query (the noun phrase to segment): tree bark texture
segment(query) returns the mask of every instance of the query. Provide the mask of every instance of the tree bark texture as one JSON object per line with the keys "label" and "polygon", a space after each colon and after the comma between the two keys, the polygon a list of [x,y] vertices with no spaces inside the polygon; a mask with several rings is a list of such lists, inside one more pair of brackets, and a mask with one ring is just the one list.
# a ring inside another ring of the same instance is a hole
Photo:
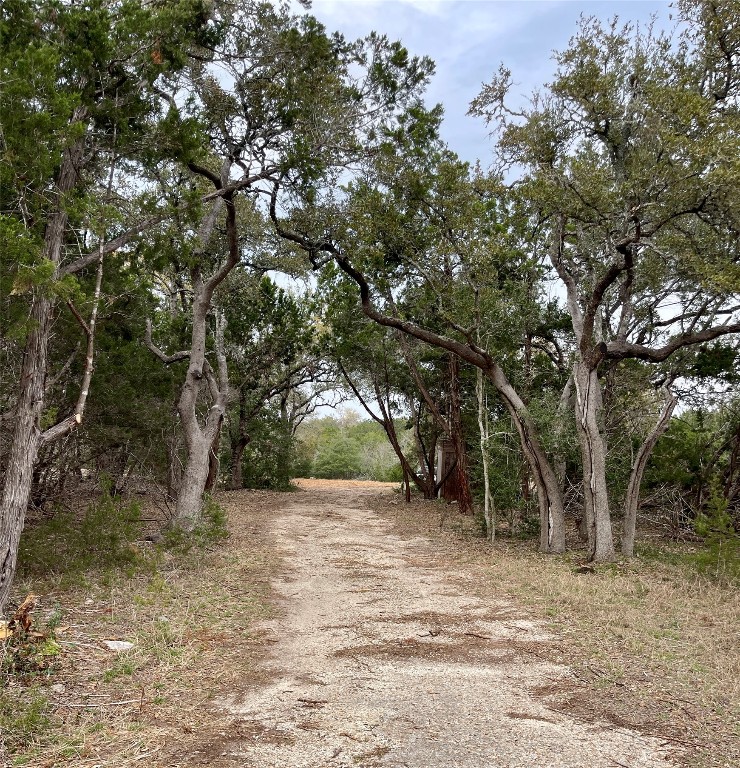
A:
{"label": "tree bark texture", "polygon": [[[5,609],[16,570],[18,548],[31,491],[34,467],[40,447],[45,438],[40,429],[40,422],[45,402],[45,382],[48,359],[49,338],[55,303],[44,290],[34,291],[30,313],[30,330],[26,341],[21,371],[20,389],[15,410],[15,422],[8,455],[0,509],[0,611]],[[43,256],[54,264],[54,277],[58,276],[67,218],[62,197],[75,187],[83,157],[84,144],[80,139],[64,153],[54,192],[55,206],[48,219],[44,236]],[[84,110],[78,109],[71,122],[81,121],[84,117]],[[76,413],[67,431],[79,422]],[[52,437],[62,436],[58,430]]]}
{"label": "tree bark texture", "polygon": [[224,383],[225,371],[221,371],[219,377],[220,381],[213,385],[214,403],[209,410],[202,427],[198,419],[197,406],[201,389],[208,384],[207,377],[212,375],[205,353],[206,347],[207,314],[210,307],[212,291],[207,291],[204,286],[196,281],[196,286],[193,310],[193,327],[191,341],[190,362],[178,404],[178,411],[182,425],[187,457],[176,502],[175,525],[191,531],[199,520],[202,507],[202,501],[209,475],[211,453],[225,414],[228,384]]}
{"label": "tree bark texture", "polygon": [[218,481],[219,467],[219,456],[221,429],[223,422],[222,418],[210,448],[208,458],[209,464],[209,468],[205,486],[205,492],[210,493],[215,487]]}
{"label": "tree bark texture", "polygon": [[665,388],[665,402],[657,421],[638,451],[633,463],[626,495],[621,544],[622,554],[628,557],[632,557],[634,553],[637,514],[639,506],[640,487],[647,464],[654,448],[658,440],[668,427],[674,410],[678,401],[677,396]]}
{"label": "tree bark texture", "polygon": [[39,425],[44,405],[44,384],[48,350],[49,330],[53,312],[51,299],[39,294],[34,300],[31,315],[31,330],[25,346],[21,375],[21,388],[16,407],[16,419],[7,464],[1,505],[0,534],[0,610],[4,609],[8,599],[16,568],[18,548],[30,496],[34,468],[41,442],[41,433]]}
{"label": "tree bark texture", "polygon": [[[200,517],[203,496],[208,478],[211,451],[225,416],[229,389],[227,364],[223,347],[223,319],[217,316],[215,340],[217,370],[214,374],[206,357],[207,317],[211,307],[214,292],[238,263],[239,253],[236,225],[236,210],[230,195],[215,199],[199,230],[199,247],[201,254],[208,244],[221,209],[225,206],[228,247],[228,257],[208,279],[204,280],[199,266],[192,269],[193,285],[192,328],[188,368],[178,403],[178,411],[182,425],[187,458],[176,503],[174,524],[191,531]],[[201,427],[197,411],[199,396],[204,386],[208,386],[213,402]],[[227,179],[231,161],[227,160],[222,169],[222,182]]]}
{"label": "tree bark texture", "polygon": [[601,415],[601,391],[596,370],[580,359],[575,362],[574,379],[576,395],[576,423],[581,449],[583,468],[584,511],[588,537],[589,559],[598,562],[613,560],[615,554],[606,479],[606,449],[599,423]]}
{"label": "tree bark texture", "polygon": [[239,401],[239,419],[236,432],[231,431],[231,458],[229,470],[229,490],[237,490],[243,487],[243,478],[242,461],[244,452],[251,439],[247,432],[247,419],[246,396],[243,386],[240,390]]}

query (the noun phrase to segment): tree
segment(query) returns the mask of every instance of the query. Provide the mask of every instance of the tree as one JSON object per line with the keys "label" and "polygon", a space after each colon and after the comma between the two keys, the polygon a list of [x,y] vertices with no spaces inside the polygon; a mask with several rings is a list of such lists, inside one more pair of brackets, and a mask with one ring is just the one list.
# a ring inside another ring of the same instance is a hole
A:
{"label": "tree", "polygon": [[[208,474],[208,459],[225,413],[228,385],[227,366],[218,334],[214,335],[218,377],[210,377],[206,353],[207,317],[215,292],[242,256],[237,230],[235,197],[249,193],[269,199],[270,208],[290,207],[295,197],[311,197],[333,188],[335,177],[349,164],[362,161],[372,149],[374,131],[394,121],[397,107],[428,75],[430,63],[409,58],[400,47],[374,35],[352,44],[338,36],[330,37],[312,16],[296,18],[266,2],[254,2],[229,17],[229,26],[217,63],[229,76],[219,81],[208,68],[193,67],[190,83],[197,98],[187,107],[198,111],[210,137],[209,152],[182,156],[188,168],[214,186],[209,209],[201,221],[190,267],[193,292],[191,347],[167,356],[149,339],[150,349],[166,362],[187,355],[190,363],[178,407],[185,434],[187,462],[178,495],[176,522],[189,529],[197,519]],[[209,275],[203,260],[221,208],[226,214],[227,255]],[[199,394],[208,379],[214,402],[201,424],[197,412]],[[169,98],[174,121],[182,118],[175,92]],[[214,170],[217,157],[221,169]]]}
{"label": "tree", "polygon": [[[382,427],[401,466],[409,502],[411,481],[428,499],[435,498],[442,484],[441,479],[435,477],[437,444],[440,436],[440,419],[435,419],[431,411],[440,413],[440,398],[445,390],[438,364],[431,358],[417,361],[403,338],[397,332],[389,331],[356,313],[356,298],[346,280],[341,279],[341,272],[327,268],[323,271],[319,284],[327,308],[326,315],[329,331],[327,335],[328,353],[336,362],[348,387],[372,420]],[[399,429],[399,420],[412,424],[414,440],[410,446]]]}
{"label": "tree", "polygon": [[[122,222],[110,209],[116,166],[139,153],[141,140],[161,115],[153,95],[157,83],[182,67],[187,46],[214,40],[205,3],[189,0],[167,4],[98,2],[84,6],[54,2],[29,3],[11,0],[0,9],[0,70],[3,83],[0,101],[4,163],[0,164],[0,251],[10,264],[3,264],[2,273],[11,278],[3,287],[5,316],[16,321],[10,336],[22,340],[18,395],[10,405],[13,425],[0,504],[0,607],[7,601],[39,449],[75,429],[82,421],[93,368],[94,323],[104,256],[127,244],[148,223]],[[51,426],[41,428],[51,328],[60,299],[71,299],[76,277],[91,264],[99,270],[89,319],[78,318],[85,338],[86,362],[75,411]],[[125,209],[123,191],[117,209]]]}
{"label": "tree", "polygon": [[[687,29],[676,37],[613,22],[606,27],[593,18],[584,20],[567,50],[557,56],[559,68],[546,93],[534,96],[530,107],[514,110],[506,101],[512,78],[504,67],[474,102],[472,109],[494,123],[499,134],[498,149],[503,163],[523,168],[517,192],[531,219],[533,244],[562,283],[576,341],[573,369],[577,429],[581,444],[585,509],[591,558],[608,561],[614,554],[607,480],[607,450],[603,419],[604,377],[624,360],[636,359],[655,364],[677,358],[677,352],[738,331],[738,231],[740,212],[733,190],[739,181],[738,56],[740,52],[736,0],[682,2],[680,7]],[[636,456],[623,547],[631,555],[633,518],[639,479],[657,436],[669,421],[672,398],[669,394],[665,412]]]}
{"label": "tree", "polygon": [[[389,137],[370,174],[349,185],[342,216],[337,216],[315,204],[291,221],[270,211],[278,233],[307,252],[317,269],[332,260],[359,289],[362,310],[368,318],[458,356],[462,360],[483,370],[506,406],[519,435],[522,449],[537,490],[541,524],[541,550],[548,552],[563,552],[565,545],[562,490],[541,441],[533,415],[503,369],[497,341],[510,350],[511,338],[504,328],[520,312],[507,313],[507,288],[527,279],[528,261],[502,236],[498,245],[490,240],[502,232],[496,221],[496,205],[487,180],[469,180],[467,166],[442,149],[436,135],[439,113],[416,106],[410,109],[398,130]],[[410,303],[408,309],[394,297],[391,286],[417,285],[419,281],[429,287],[427,301]],[[477,322],[488,313],[477,313],[475,303],[482,293],[492,310],[487,318],[485,345],[479,345],[476,338]]]}
{"label": "tree", "polygon": [[[299,423],[315,406],[317,400],[327,388],[333,388],[335,374],[320,358],[313,317],[314,303],[310,296],[296,297],[277,287],[267,276],[255,277],[239,270],[219,301],[227,321],[226,352],[230,362],[232,389],[238,393],[238,406],[232,409],[229,416],[230,466],[229,488],[243,488],[242,467],[244,451],[253,441],[251,427],[271,403],[276,406],[277,416],[271,432],[282,431],[282,444],[289,447]],[[275,486],[284,487],[288,484],[291,465],[289,451],[281,450],[272,474]]]}

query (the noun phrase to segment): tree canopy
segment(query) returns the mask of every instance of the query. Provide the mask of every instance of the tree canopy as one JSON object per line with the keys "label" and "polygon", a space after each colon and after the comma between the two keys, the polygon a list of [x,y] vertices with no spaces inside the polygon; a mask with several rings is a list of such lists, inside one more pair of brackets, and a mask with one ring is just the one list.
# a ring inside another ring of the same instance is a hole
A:
{"label": "tree canopy", "polygon": [[[564,552],[567,525],[576,522],[593,560],[615,557],[613,522],[620,524],[623,555],[632,555],[640,505],[672,493],[702,530],[739,524],[737,409],[731,390],[740,375],[740,211],[736,191],[740,182],[740,8],[736,0],[681,0],[674,31],[584,18],[567,47],[557,54],[554,78],[522,106],[510,94],[516,75],[503,65],[470,106],[491,128],[495,162],[491,169],[462,162],[439,138],[443,107],[424,102],[435,64],[374,31],[355,41],[327,30],[312,15],[268,2],[102,0],[86,3],[10,0],[0,8],[0,473],[0,606],[7,600],[28,504],[48,505],[84,474],[110,473],[116,493],[137,473],[164,487],[176,527],[197,527],[205,494],[223,486],[287,487],[296,468],[319,475],[397,477],[430,497],[453,486],[462,512],[473,512],[485,497],[485,525],[493,538],[496,518],[512,530],[536,527],[542,552]],[[311,414],[335,392],[355,399],[376,425],[308,427]],[[708,466],[696,466],[700,451],[713,453]]]}

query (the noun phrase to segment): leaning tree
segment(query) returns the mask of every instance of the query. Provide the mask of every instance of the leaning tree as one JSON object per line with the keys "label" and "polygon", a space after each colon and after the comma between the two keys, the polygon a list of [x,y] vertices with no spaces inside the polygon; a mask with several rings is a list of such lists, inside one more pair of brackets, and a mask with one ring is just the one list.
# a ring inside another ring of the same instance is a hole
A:
{"label": "leaning tree", "polygon": [[655,377],[656,386],[665,390],[665,404],[635,457],[627,493],[622,545],[624,554],[632,555],[639,486],[650,452],[669,421],[676,399],[666,386],[681,373],[682,351],[740,332],[740,212],[736,192],[740,177],[740,72],[740,5],[734,0],[688,0],[679,5],[686,29],[675,35],[613,22],[606,26],[594,19],[584,19],[568,48],[557,56],[558,69],[552,82],[524,108],[510,105],[511,75],[504,67],[473,103],[473,112],[486,116],[498,134],[497,150],[503,163],[521,168],[517,192],[530,220],[532,245],[561,284],[576,341],[573,365],[576,422],[581,446],[585,511],[591,558],[605,561],[614,555],[607,477],[607,449],[603,415],[606,382],[619,375],[619,362],[633,359],[652,364],[675,363]]}

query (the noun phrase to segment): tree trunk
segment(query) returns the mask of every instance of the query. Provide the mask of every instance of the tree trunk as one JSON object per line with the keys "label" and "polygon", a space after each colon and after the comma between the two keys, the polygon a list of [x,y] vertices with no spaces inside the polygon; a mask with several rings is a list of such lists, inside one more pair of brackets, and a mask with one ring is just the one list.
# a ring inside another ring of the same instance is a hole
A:
{"label": "tree trunk", "polygon": [[634,556],[635,533],[641,483],[647,463],[658,440],[668,427],[673,412],[678,401],[677,396],[665,388],[665,402],[658,420],[638,451],[633,463],[626,496],[621,545],[622,554],[627,557]]}
{"label": "tree trunk", "polygon": [[211,445],[208,458],[209,468],[204,491],[209,494],[215,487],[218,479],[219,465],[219,457],[221,429],[223,421],[223,416],[217,428],[216,433]]}
{"label": "tree trunk", "polygon": [[243,488],[243,482],[242,459],[245,450],[250,441],[249,436],[240,436],[236,441],[232,442],[232,451],[230,469],[230,473],[229,490],[237,490]]}
{"label": "tree trunk", "polygon": [[188,454],[176,503],[175,524],[186,531],[192,531],[197,525],[200,519],[204,491],[209,472],[209,457],[212,441],[204,436],[200,436],[194,443],[188,446]]}
{"label": "tree trunk", "polygon": [[540,517],[540,551],[547,553],[561,553],[565,551],[565,534],[563,497],[558,480],[537,437],[536,429],[525,405],[511,385],[500,367],[494,363],[486,369],[485,373],[495,386],[516,427],[524,455],[530,468],[537,492]]}
{"label": "tree trunk", "polygon": [[[442,336],[412,322],[383,314],[373,306],[370,296],[370,287],[365,277],[352,266],[347,257],[335,251],[334,256],[335,262],[359,287],[363,311],[366,316],[382,325],[395,328],[431,345],[448,350],[470,363],[483,369],[498,391],[517,428],[524,454],[531,467],[537,488],[541,523],[541,551],[562,553],[565,549],[563,497],[555,474],[537,437],[536,428],[523,402],[506,377],[502,369],[491,357],[481,350]],[[271,214],[274,220],[274,209]]]}
{"label": "tree trunk", "polygon": [[476,391],[478,410],[478,422],[480,441],[481,458],[483,470],[484,492],[484,520],[486,528],[486,540],[495,541],[495,510],[492,503],[489,475],[489,458],[488,453],[489,427],[485,393],[483,371],[477,368]]}
{"label": "tree trunk", "polygon": [[176,499],[178,494],[182,476],[182,464],[179,453],[181,437],[177,429],[173,429],[170,437],[166,439],[168,463],[167,476],[167,498],[171,501]]}
{"label": "tree trunk", "polygon": [[467,515],[472,514],[473,507],[469,481],[467,454],[462,424],[462,413],[459,374],[459,358],[452,353],[449,363],[450,383],[450,416],[449,420],[450,436],[455,450],[456,462],[455,472],[457,477],[457,484],[459,491],[458,501],[460,514]]}
{"label": "tree trunk", "polygon": [[435,498],[438,490],[441,484],[435,484],[435,464],[437,440],[434,435],[428,450],[424,444],[421,434],[420,413],[421,415],[421,404],[416,414],[414,429],[414,438],[418,461],[421,471],[419,475],[414,473],[413,477],[418,489],[422,492],[424,499],[431,500]]}
{"label": "tree trunk", "polygon": [[581,448],[583,467],[584,512],[588,536],[589,559],[598,562],[613,560],[615,555],[606,479],[606,450],[599,423],[601,412],[601,392],[596,369],[588,366],[584,361],[579,359],[575,362],[574,377],[576,396],[576,422]]}
{"label": "tree trunk", "polygon": [[[210,240],[222,207],[226,208],[226,225],[229,256],[207,280],[203,279],[201,268],[197,261],[191,270],[193,289],[191,344],[188,354],[189,364],[178,402],[178,411],[183,429],[187,458],[176,503],[175,525],[190,531],[197,523],[202,506],[202,500],[209,474],[209,460],[213,444],[218,434],[225,415],[229,389],[227,364],[223,345],[224,320],[219,314],[216,319],[215,346],[217,369],[215,376],[206,356],[207,318],[214,292],[238,263],[239,251],[236,227],[236,210],[231,194],[216,199],[201,224],[198,235],[198,256],[203,254]],[[198,416],[198,402],[201,391],[207,385],[213,401],[201,426]],[[152,344],[149,329],[147,344],[154,353],[166,362],[166,356]],[[222,166],[222,182],[226,181],[232,160],[227,159]]]}
{"label": "tree trunk", "polygon": [[34,467],[41,442],[41,433],[39,426],[44,404],[44,384],[52,310],[51,300],[40,292],[34,299],[30,320],[31,330],[25,347],[21,376],[21,389],[15,412],[16,416],[11,445],[8,457],[1,506],[2,517],[0,521],[0,612],[4,609],[15,573],[18,547],[31,491]]}
{"label": "tree trunk", "polygon": [[[198,422],[197,405],[200,391],[207,382],[203,380],[212,376],[205,354],[206,324],[207,312],[210,306],[210,297],[203,292],[203,287],[196,282],[193,315],[193,325],[190,362],[178,405],[178,409],[183,427],[187,457],[176,502],[175,525],[190,531],[197,524],[209,475],[211,452],[225,413],[226,385],[211,384],[216,402],[209,410],[203,426]],[[219,378],[224,379],[226,374],[224,370]]]}
{"label": "tree trunk", "polygon": [[[17,563],[17,553],[31,491],[34,467],[43,439],[40,424],[45,402],[45,384],[49,340],[54,304],[45,289],[34,290],[30,314],[30,330],[25,346],[20,381],[20,390],[15,410],[15,422],[7,462],[0,508],[0,613],[8,601]],[[43,256],[54,265],[55,278],[58,274],[67,219],[67,214],[63,207],[63,197],[75,187],[83,159],[84,141],[80,140],[64,152],[54,194],[56,207],[48,218],[44,235]],[[85,118],[85,108],[79,107],[71,118],[74,125]],[[62,430],[57,430],[50,437],[61,436]]]}
{"label": "tree trunk", "polygon": [[239,419],[236,428],[236,434],[230,429],[231,436],[230,440],[231,446],[231,461],[229,471],[230,481],[229,479],[229,490],[237,490],[243,488],[243,479],[242,462],[243,454],[250,440],[247,430],[247,424],[248,418],[247,413],[245,388],[242,384],[239,391]]}
{"label": "tree trunk", "polygon": [[565,431],[565,421],[574,410],[573,385],[574,381],[573,374],[571,373],[561,394],[557,414],[557,422],[555,430],[555,437],[556,447],[553,461],[556,475],[560,484],[563,493],[565,495],[567,475],[567,461],[565,456],[563,443]]}

